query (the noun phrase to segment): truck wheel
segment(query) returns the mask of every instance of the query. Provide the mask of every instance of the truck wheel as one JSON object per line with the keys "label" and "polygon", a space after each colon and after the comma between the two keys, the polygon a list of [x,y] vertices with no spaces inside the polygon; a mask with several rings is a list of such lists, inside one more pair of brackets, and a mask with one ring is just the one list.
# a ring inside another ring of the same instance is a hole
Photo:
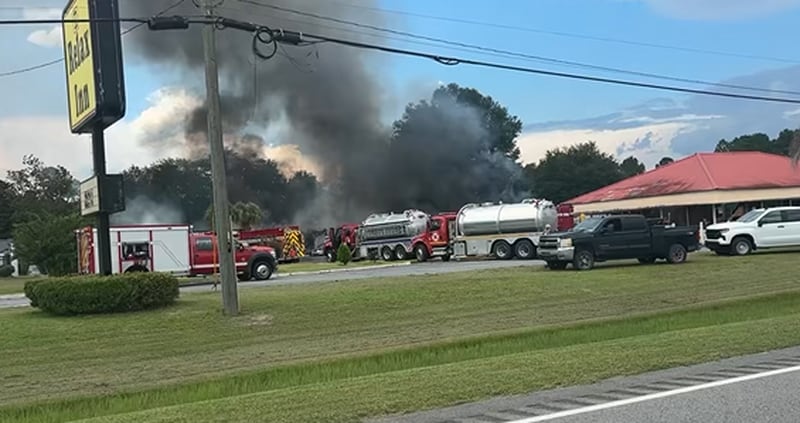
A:
{"label": "truck wheel", "polygon": [[743,237],[736,237],[733,241],[731,246],[731,250],[737,255],[749,255],[752,251],[752,244],[747,238]]}
{"label": "truck wheel", "polygon": [[135,264],[126,269],[124,273],[143,272],[148,272],[149,270],[145,267],[141,265]]}
{"label": "truck wheel", "polygon": [[404,246],[400,245],[396,246],[394,251],[395,259],[398,260],[406,260],[408,255],[408,254]]}
{"label": "truck wheel", "polygon": [[495,243],[492,250],[492,254],[499,259],[504,260],[510,260],[513,256],[512,249],[510,245],[505,240],[500,240]]}
{"label": "truck wheel", "polygon": [[253,263],[252,268],[251,274],[255,277],[256,280],[268,280],[271,276],[274,270],[272,265],[266,260],[262,259]]}
{"label": "truck wheel", "polygon": [[423,262],[427,261],[429,257],[427,249],[424,244],[417,244],[414,250],[415,250],[415,255],[418,262]]}
{"label": "truck wheel", "polygon": [[575,255],[573,261],[573,267],[577,270],[583,271],[586,270],[592,270],[594,262],[594,257],[592,252],[588,250],[579,250]]}
{"label": "truck wheel", "polygon": [[326,259],[327,257],[328,262],[332,263],[336,261],[336,256],[333,249],[327,249],[325,253]]}
{"label": "truck wheel", "polygon": [[667,260],[669,263],[676,264],[685,262],[687,257],[687,253],[686,249],[683,245],[679,244],[673,244],[669,249]]}
{"label": "truck wheel", "polygon": [[394,259],[394,255],[390,247],[386,246],[381,250],[381,255],[383,260],[386,261],[393,261]]}
{"label": "truck wheel", "polygon": [[446,254],[442,256],[441,259],[444,262],[449,262],[451,258],[451,255],[448,253],[444,253]]}
{"label": "truck wheel", "polygon": [[534,245],[531,241],[526,239],[523,239],[516,242],[514,250],[517,258],[524,260],[529,260],[534,258],[536,254],[536,250]]}

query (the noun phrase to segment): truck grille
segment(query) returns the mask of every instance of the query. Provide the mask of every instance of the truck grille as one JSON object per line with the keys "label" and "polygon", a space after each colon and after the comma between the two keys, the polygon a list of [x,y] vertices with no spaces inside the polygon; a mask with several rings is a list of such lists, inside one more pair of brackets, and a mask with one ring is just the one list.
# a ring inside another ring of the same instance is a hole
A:
{"label": "truck grille", "polygon": [[537,248],[544,249],[557,249],[559,245],[559,240],[558,238],[548,237],[541,237],[539,241],[539,247]]}
{"label": "truck grille", "polygon": [[721,232],[718,230],[706,230],[706,239],[717,239],[721,238]]}

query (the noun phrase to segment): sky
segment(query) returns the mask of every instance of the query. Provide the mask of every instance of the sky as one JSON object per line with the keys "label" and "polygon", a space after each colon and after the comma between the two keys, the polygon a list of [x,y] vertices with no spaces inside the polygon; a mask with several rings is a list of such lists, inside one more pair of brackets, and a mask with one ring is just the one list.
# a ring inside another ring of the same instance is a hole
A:
{"label": "sky", "polygon": [[[369,10],[355,0],[329,0],[341,8],[343,19],[353,10],[381,15],[389,29],[513,52],[529,57],[511,56],[393,35],[386,42],[395,47],[546,70],[711,90],[800,99],[800,59],[793,30],[800,15],[800,0],[545,0],[463,1],[381,0]],[[387,107],[387,123],[398,117],[406,103],[427,97],[437,84],[455,82],[491,96],[524,122],[524,130],[518,141],[523,163],[537,162],[551,149],[594,140],[602,150],[623,159],[633,154],[651,168],[663,156],[679,157],[712,149],[720,139],[762,131],[774,137],[781,129],[800,127],[800,104],[782,104],[669,92],[461,65],[448,67],[422,58],[387,56],[382,76],[394,92]],[[22,155],[34,154],[49,164],[64,165],[80,180],[91,176],[91,152],[89,136],[70,135],[66,113],[65,79],[63,62],[43,69],[0,77],[0,172],[21,167]],[[184,114],[198,103],[202,81],[188,81],[155,68],[126,51],[125,62],[127,109],[125,118],[107,130],[107,153],[110,173],[182,152],[145,146],[145,138],[179,136]],[[0,26],[0,74],[63,57],[60,32],[55,25]],[[59,17],[64,0],[1,0],[0,19]],[[746,91],[600,70],[597,66],[714,83],[733,84],[769,90],[797,91],[797,94]],[[273,145],[265,151],[278,156],[292,151],[291,145]],[[287,27],[308,17],[282,15],[277,20]],[[577,62],[583,66],[565,65],[563,61]]]}

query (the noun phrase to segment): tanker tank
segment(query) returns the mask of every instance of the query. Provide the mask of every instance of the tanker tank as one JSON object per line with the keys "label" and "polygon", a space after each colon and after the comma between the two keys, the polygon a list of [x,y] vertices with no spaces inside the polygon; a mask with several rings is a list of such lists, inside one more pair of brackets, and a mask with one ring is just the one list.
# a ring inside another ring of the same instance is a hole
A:
{"label": "tanker tank", "polygon": [[373,214],[367,217],[362,223],[359,231],[361,240],[366,241],[399,238],[410,238],[422,233],[427,229],[429,218],[428,214],[421,211],[412,209],[399,213],[387,213]]}
{"label": "tanker tank", "polygon": [[475,236],[526,232],[531,233],[543,231],[548,224],[552,227],[556,227],[557,219],[557,211],[555,206],[551,201],[540,199],[526,199],[519,203],[503,204],[468,204],[461,209],[457,218],[458,231],[463,236]]}

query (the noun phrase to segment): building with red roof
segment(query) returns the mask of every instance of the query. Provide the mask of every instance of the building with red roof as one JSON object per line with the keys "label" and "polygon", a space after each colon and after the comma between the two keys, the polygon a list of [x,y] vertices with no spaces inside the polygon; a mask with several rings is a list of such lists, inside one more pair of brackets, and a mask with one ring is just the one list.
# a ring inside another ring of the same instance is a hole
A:
{"label": "building with red roof", "polygon": [[[753,151],[740,152],[698,153],[574,198],[565,202],[571,205],[575,214],[592,214],[625,211],[650,211],[681,224],[696,224],[702,221],[715,222],[719,219],[727,220],[730,214],[738,215],[739,211],[750,207],[800,204],[800,167],[793,166],[789,157]],[[732,213],[724,210],[732,208]]]}

